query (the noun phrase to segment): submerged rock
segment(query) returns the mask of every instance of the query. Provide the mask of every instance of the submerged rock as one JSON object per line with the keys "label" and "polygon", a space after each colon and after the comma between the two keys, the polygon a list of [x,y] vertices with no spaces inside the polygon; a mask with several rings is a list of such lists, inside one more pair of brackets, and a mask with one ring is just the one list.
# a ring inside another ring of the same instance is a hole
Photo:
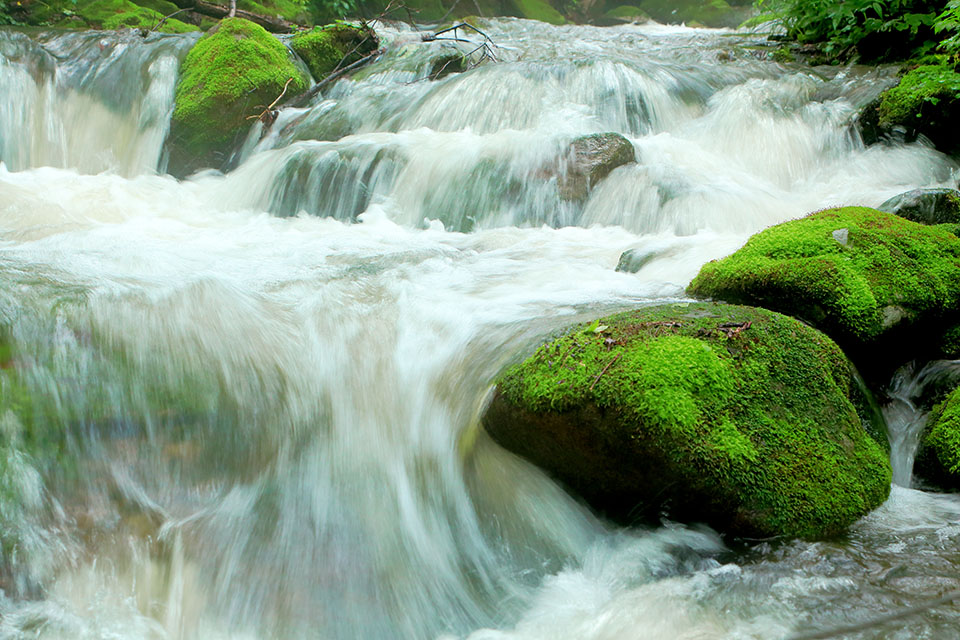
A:
{"label": "submerged rock", "polygon": [[934,189],[917,189],[906,192],[889,199],[877,207],[881,211],[890,213],[921,224],[931,225],[942,224],[955,224],[960,223],[960,191],[955,189],[938,188]]}
{"label": "submerged rock", "polygon": [[936,347],[935,343],[947,328],[960,322],[960,239],[940,227],[926,226],[865,207],[848,207],[817,212],[806,217],[771,227],[751,237],[745,246],[729,257],[706,264],[687,289],[691,296],[761,306],[801,318],[827,333],[845,348],[861,368],[881,378],[896,366]]}
{"label": "submerged rock", "polygon": [[288,81],[287,96],[293,96],[307,88],[308,78],[294,63],[291,55],[282,43],[260,26],[239,17],[224,20],[200,39],[189,52],[182,66],[177,88],[168,147],[170,154],[170,171],[175,175],[184,175],[203,167],[223,168],[229,160],[230,150],[240,142],[261,112],[282,94]]}
{"label": "submerged rock", "polygon": [[823,537],[836,534],[887,498],[891,472],[884,450],[866,431],[850,398],[860,392],[851,363],[827,336],[791,318],[761,309],[710,303],[694,303],[642,308],[582,325],[539,348],[528,360],[507,370],[497,381],[496,393],[482,420],[487,430],[499,444],[545,468],[598,509],[620,520],[655,519],[663,515],[683,521],[704,522],[734,535]]}
{"label": "submerged rock", "polygon": [[566,170],[562,172],[558,184],[559,192],[562,199],[570,201],[582,201],[586,198],[590,189],[594,187],[616,168],[635,161],[635,151],[632,143],[619,133],[603,133],[579,137],[570,144]]}
{"label": "submerged rock", "polygon": [[868,145],[884,138],[901,139],[912,142],[922,135],[928,139],[940,150],[948,154],[960,152],[960,129],[955,125],[960,109],[960,75],[952,67],[941,65],[924,65],[915,68],[905,74],[897,85],[887,90],[876,100],[867,105],[861,112],[859,122],[862,137]]}
{"label": "submerged rock", "polygon": [[304,61],[316,81],[322,80],[335,70],[354,63],[377,50],[379,46],[379,40],[375,32],[368,26],[355,26],[343,23],[336,23],[297,34],[290,42],[291,47]]}

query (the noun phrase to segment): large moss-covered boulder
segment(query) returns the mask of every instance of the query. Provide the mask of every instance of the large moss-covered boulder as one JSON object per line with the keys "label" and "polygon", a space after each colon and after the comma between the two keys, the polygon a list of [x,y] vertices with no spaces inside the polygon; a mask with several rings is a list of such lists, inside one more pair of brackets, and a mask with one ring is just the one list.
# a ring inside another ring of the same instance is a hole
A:
{"label": "large moss-covered boulder", "polygon": [[290,82],[286,95],[290,97],[306,89],[309,79],[294,63],[291,55],[283,44],[260,26],[239,17],[224,20],[200,39],[189,52],[183,63],[177,88],[169,142],[171,174],[182,175],[203,167],[223,168],[227,164],[231,150],[241,141],[260,113],[283,93],[285,85]]}
{"label": "large moss-covered boulder", "polygon": [[960,317],[960,239],[940,227],[923,225],[865,207],[846,207],[817,212],[804,218],[777,225],[752,236],[743,248],[726,258],[706,264],[687,289],[690,295],[760,306],[792,315],[811,323],[839,342],[866,372],[882,376],[893,366],[923,355]]}
{"label": "large moss-covered boulder", "polygon": [[865,142],[869,144],[885,138],[897,139],[902,136],[909,142],[916,140],[922,134],[940,150],[946,153],[960,153],[960,129],[955,125],[960,111],[960,75],[949,65],[923,65],[910,70],[900,80],[899,84],[887,90],[875,101],[865,106],[860,115],[860,129]]}
{"label": "large moss-covered boulder", "polygon": [[942,403],[936,406],[930,414],[924,431],[921,435],[921,439],[914,466],[915,475],[939,488],[954,490],[960,489],[960,387],[948,395]]}
{"label": "large moss-covered boulder", "polygon": [[612,172],[616,168],[635,161],[635,150],[631,142],[619,133],[602,133],[578,137],[570,143],[564,167],[558,181],[559,194],[562,199],[570,201],[581,201],[586,199],[589,191]]}
{"label": "large moss-covered boulder", "polygon": [[851,401],[855,371],[838,347],[825,335],[789,317],[760,309],[705,302],[641,308],[580,326],[540,347],[530,358],[506,371],[498,380],[495,395],[483,417],[485,428],[499,444],[543,467],[601,511],[620,520],[655,519],[663,514],[682,521],[705,522],[733,535],[822,537],[836,534],[883,501],[888,494],[891,471],[883,448],[868,434]]}
{"label": "large moss-covered boulder", "polygon": [[355,26],[344,23],[336,23],[297,34],[290,42],[290,47],[304,60],[315,80],[321,80],[337,69],[351,64],[377,50],[379,43],[376,33],[369,26]]}

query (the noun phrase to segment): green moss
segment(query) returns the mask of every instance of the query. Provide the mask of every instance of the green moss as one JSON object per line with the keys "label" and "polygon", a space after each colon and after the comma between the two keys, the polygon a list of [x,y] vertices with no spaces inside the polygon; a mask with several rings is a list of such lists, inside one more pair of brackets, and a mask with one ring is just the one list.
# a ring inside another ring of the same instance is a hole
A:
{"label": "green moss", "polygon": [[915,467],[915,472],[925,479],[948,489],[960,489],[960,387],[951,393],[942,404],[935,407],[928,419],[926,430],[922,436]]}
{"label": "green moss", "polygon": [[376,50],[378,46],[377,35],[368,27],[356,27],[342,22],[300,33],[291,40],[290,46],[304,61],[315,79],[323,79],[336,69],[353,63]]}
{"label": "green moss", "polygon": [[[107,29],[134,28],[152,29],[166,15],[156,10],[135,4],[129,0],[95,0],[97,1],[80,6],[77,12],[86,22],[92,26]],[[159,31],[166,33],[181,33],[199,30],[195,26],[187,24],[174,18],[168,18]]]}
{"label": "green moss", "polygon": [[514,9],[519,17],[530,19],[557,25],[565,24],[567,22],[563,15],[552,6],[545,0],[511,0],[511,5]]}
{"label": "green moss", "polygon": [[[667,504],[673,517],[705,521],[742,534],[817,537],[836,534],[887,498],[891,473],[883,448],[867,434],[851,400],[855,383],[852,367],[838,347],[823,334],[790,318],[760,309],[700,303],[647,308],[612,316],[578,328],[542,346],[532,357],[506,371],[497,382],[499,392],[484,423],[498,441],[542,464],[601,507],[616,514],[638,509],[655,515]],[[610,456],[630,455],[614,464],[595,458],[594,447],[606,448]],[[600,492],[606,491],[622,504],[612,504]]]}
{"label": "green moss", "polygon": [[936,104],[942,100],[954,99],[960,92],[960,74],[956,73],[952,67],[936,65],[924,65],[911,70],[902,77],[899,84],[884,93],[879,108],[880,120],[881,124],[895,124],[921,118],[921,113],[925,104]]}
{"label": "green moss", "polygon": [[865,343],[876,339],[893,326],[955,314],[960,300],[960,240],[952,234],[863,207],[850,207],[820,211],[807,217],[770,228],[753,236],[744,247],[729,257],[706,264],[687,289],[694,297],[712,297],[732,302],[759,305],[805,319],[843,342]]}
{"label": "green moss", "polygon": [[289,79],[288,96],[296,95],[307,87],[307,78],[297,68],[284,45],[261,27],[242,18],[224,19],[217,28],[205,34],[187,54],[176,90],[175,107],[172,119],[171,137],[184,155],[191,158],[200,158],[199,162],[210,162],[210,154],[225,151],[233,141],[241,139],[254,121],[250,116],[256,116],[280,95]]}

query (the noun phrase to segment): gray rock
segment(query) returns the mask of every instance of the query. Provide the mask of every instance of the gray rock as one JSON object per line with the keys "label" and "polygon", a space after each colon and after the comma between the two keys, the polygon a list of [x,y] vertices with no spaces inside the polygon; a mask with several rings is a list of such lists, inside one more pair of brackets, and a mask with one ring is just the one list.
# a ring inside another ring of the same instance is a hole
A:
{"label": "gray rock", "polygon": [[561,172],[558,182],[559,193],[561,198],[568,201],[582,201],[586,199],[590,189],[594,187],[616,168],[635,161],[635,151],[632,143],[619,133],[602,133],[575,138],[570,145],[565,171]]}
{"label": "gray rock", "polygon": [[945,188],[915,189],[898,195],[886,201],[877,208],[882,211],[893,214],[918,223],[930,225],[948,223],[960,223],[960,190]]}

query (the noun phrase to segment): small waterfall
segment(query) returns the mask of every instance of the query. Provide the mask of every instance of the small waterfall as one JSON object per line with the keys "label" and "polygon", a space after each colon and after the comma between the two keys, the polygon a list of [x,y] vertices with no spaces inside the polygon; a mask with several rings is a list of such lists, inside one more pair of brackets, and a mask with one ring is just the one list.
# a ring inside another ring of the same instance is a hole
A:
{"label": "small waterfall", "polygon": [[179,62],[196,37],[153,34],[145,39],[132,31],[118,32],[46,33],[34,39],[20,33],[0,30],[0,160],[12,171],[44,166],[71,168],[88,174],[110,171],[129,176],[155,172],[159,167],[163,143],[168,131]]}
{"label": "small waterfall", "polygon": [[919,443],[932,403],[941,399],[960,382],[960,361],[948,360],[937,360],[928,363],[917,371],[917,363],[909,363],[895,373],[887,389],[889,400],[881,409],[887,426],[891,449],[890,456],[894,484],[907,488],[912,486],[913,466]]}

